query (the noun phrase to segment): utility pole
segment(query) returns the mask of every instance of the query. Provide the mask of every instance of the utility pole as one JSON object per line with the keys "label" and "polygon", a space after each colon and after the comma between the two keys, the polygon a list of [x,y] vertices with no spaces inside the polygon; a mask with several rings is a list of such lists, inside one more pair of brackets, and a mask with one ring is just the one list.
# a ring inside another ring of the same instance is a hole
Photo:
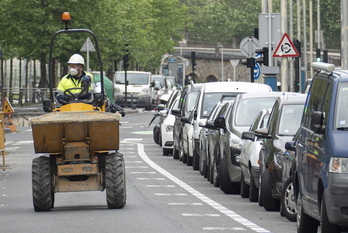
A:
{"label": "utility pole", "polygon": [[[282,57],[281,60],[281,91],[288,91],[288,75],[289,77],[288,68],[288,58],[286,57]],[[281,7],[282,25],[282,33],[287,33],[288,29],[287,24],[288,23],[287,16],[287,1],[281,1]]]}
{"label": "utility pole", "polygon": [[341,44],[342,48],[341,49],[341,63],[342,69],[348,69],[348,29],[347,31],[348,23],[348,14],[347,16],[348,8],[348,1],[346,0],[341,0]]}

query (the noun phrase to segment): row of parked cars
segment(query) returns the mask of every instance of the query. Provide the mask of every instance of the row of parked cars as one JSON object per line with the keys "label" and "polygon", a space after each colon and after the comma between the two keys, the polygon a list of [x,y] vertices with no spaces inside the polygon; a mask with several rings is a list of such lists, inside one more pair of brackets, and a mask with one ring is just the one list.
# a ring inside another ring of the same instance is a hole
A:
{"label": "row of parked cars", "polygon": [[154,141],[163,147],[163,155],[172,154],[175,159],[179,159],[199,172],[211,183],[227,194],[239,194],[252,202],[256,202],[267,211],[277,211],[291,221],[296,221],[299,233],[317,232],[319,225],[322,232],[343,232],[348,225],[348,154],[344,144],[348,136],[348,71],[335,69],[335,65],[324,63],[313,63],[313,68],[319,70],[312,80],[308,93],[280,92],[273,92],[268,85],[255,83],[233,82],[219,82],[199,84],[190,84],[181,90],[173,93],[165,106],[157,113],[160,117],[160,121],[154,128]]}

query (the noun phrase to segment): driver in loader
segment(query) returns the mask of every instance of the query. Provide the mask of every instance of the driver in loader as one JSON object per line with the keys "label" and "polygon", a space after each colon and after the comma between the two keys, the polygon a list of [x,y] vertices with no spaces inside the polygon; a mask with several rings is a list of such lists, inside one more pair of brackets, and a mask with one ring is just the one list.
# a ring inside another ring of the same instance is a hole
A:
{"label": "driver in loader", "polygon": [[57,87],[56,96],[57,101],[62,104],[68,104],[72,99],[68,96],[64,94],[64,91],[71,88],[77,88],[71,91],[72,94],[80,93],[82,89],[78,89],[81,88],[88,90],[86,94],[79,96],[78,99],[86,103],[93,104],[93,89],[92,85],[93,78],[92,74],[84,72],[83,69],[84,64],[84,59],[81,55],[77,54],[73,54],[70,58],[68,62],[70,68],[70,72],[61,79]]}

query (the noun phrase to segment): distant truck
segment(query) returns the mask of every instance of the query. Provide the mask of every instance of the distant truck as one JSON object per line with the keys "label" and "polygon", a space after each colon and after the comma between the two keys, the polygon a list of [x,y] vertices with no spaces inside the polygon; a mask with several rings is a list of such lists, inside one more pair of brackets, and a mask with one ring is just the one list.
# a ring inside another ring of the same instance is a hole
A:
{"label": "distant truck", "polygon": [[133,71],[127,71],[127,83],[128,81],[127,90],[127,103],[125,103],[125,71],[117,71],[114,76],[115,90],[114,95],[115,103],[121,106],[126,107],[128,106],[145,107],[146,110],[151,110],[153,105],[154,99],[154,83],[151,77],[151,72]]}

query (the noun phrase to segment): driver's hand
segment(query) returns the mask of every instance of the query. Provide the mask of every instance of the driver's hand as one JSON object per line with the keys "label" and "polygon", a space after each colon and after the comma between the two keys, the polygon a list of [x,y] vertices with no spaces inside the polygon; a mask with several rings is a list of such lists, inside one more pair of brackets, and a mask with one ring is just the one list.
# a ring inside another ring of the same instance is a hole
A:
{"label": "driver's hand", "polygon": [[58,95],[57,98],[58,102],[62,104],[68,104],[69,102],[69,98],[67,96],[63,95]]}

